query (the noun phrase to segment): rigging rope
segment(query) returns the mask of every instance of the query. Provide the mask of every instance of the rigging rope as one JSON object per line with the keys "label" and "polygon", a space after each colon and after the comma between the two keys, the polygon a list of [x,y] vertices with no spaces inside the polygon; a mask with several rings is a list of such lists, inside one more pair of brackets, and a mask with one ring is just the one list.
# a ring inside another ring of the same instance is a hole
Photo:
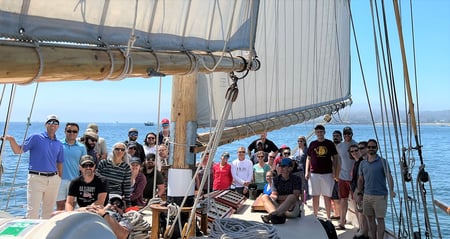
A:
{"label": "rigging rope", "polygon": [[[392,66],[391,51],[389,41],[388,28],[385,10],[384,2],[382,2],[382,23],[381,25],[376,1],[371,1],[373,29],[378,82],[382,122],[382,134],[378,135],[368,91],[361,60],[353,19],[351,21],[355,43],[367,100],[375,134],[379,143],[380,141],[380,136],[386,146],[380,153],[385,158],[391,158],[394,166],[394,172],[396,173],[396,157],[394,152],[398,152],[399,164],[401,167],[401,182],[403,190],[399,190],[400,186],[396,179],[397,191],[403,192],[403,199],[399,196],[399,203],[395,205],[391,197],[390,204],[391,202],[392,217],[396,216],[397,224],[392,223],[395,231],[395,226],[399,226],[397,234],[399,238],[417,238],[422,235],[419,217],[419,211],[422,210],[423,217],[425,224],[425,238],[432,238],[431,223],[429,217],[425,186],[425,183],[429,182],[429,191],[433,200],[434,196],[432,191],[431,182],[426,172],[422,156],[422,152],[419,135],[417,130],[418,126],[415,121],[416,117],[413,110],[414,106],[408,78],[408,71],[403,41],[402,30],[398,6],[398,2],[395,0],[394,5],[403,62],[403,69],[405,76],[404,88],[405,96],[405,113],[407,117],[406,131],[407,141],[403,139],[402,125],[397,97],[396,83],[394,77],[394,72]],[[411,175],[415,166],[415,159],[413,155],[413,151],[417,152],[420,160],[419,171],[416,180],[416,187]],[[441,239],[439,222],[437,218],[435,205],[433,205],[438,234]],[[395,209],[398,204],[400,206],[399,215]],[[392,142],[395,138],[395,146],[386,141]],[[423,206],[420,209],[418,203]],[[410,188],[406,187],[409,182]],[[411,146],[415,142],[416,146]],[[412,222],[414,218],[417,222]],[[414,211],[415,217],[412,216]],[[385,157],[390,153],[389,157]],[[421,201],[417,200],[418,197]]]}
{"label": "rigging rope", "polygon": [[[21,152],[18,157],[18,158],[14,174],[13,180],[12,180],[5,207],[5,212],[8,208],[10,199],[11,199],[12,192],[14,188],[16,179],[18,173],[21,160],[22,156]],[[37,82],[36,85],[35,89],[32,103],[29,115],[27,118],[27,125],[23,138],[21,145],[23,145],[27,136],[29,128],[31,124],[30,122],[36,99],[39,86],[39,82]],[[10,98],[10,107],[11,109],[8,109],[8,113],[12,109],[12,104],[14,101],[16,87],[14,83],[12,86]],[[8,117],[5,123],[4,135],[2,136],[6,135],[7,130],[8,128],[6,127],[9,123],[10,118]]]}

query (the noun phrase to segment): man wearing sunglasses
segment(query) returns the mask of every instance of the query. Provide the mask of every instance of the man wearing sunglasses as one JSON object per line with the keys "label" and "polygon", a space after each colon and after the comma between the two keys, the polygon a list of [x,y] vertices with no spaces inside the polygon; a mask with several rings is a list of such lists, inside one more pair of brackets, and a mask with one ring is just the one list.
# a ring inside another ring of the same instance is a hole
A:
{"label": "man wearing sunglasses", "polygon": [[86,147],[82,143],[78,142],[77,138],[79,130],[79,124],[72,122],[67,122],[65,128],[65,138],[61,142],[63,143],[64,155],[64,159],[62,180],[59,189],[56,205],[58,210],[64,210],[69,187],[71,181],[76,178],[80,175],[79,166],[79,162],[82,156],[87,154]]}
{"label": "man wearing sunglasses", "polygon": [[23,145],[19,145],[13,136],[5,135],[2,139],[10,142],[12,151],[16,154],[21,154],[30,150],[29,163],[29,170],[27,186],[27,209],[26,218],[31,219],[39,219],[40,206],[42,202],[42,218],[47,219],[51,217],[55,205],[60,184],[64,159],[63,156],[63,145],[56,137],[56,132],[59,127],[59,118],[54,114],[47,116],[45,123],[46,131],[39,133],[33,134],[26,138]]}
{"label": "man wearing sunglasses", "polygon": [[384,238],[385,224],[384,218],[385,218],[387,210],[387,202],[388,190],[386,183],[388,184],[391,197],[395,197],[395,193],[393,189],[393,179],[390,170],[389,165],[386,160],[377,154],[378,144],[375,139],[369,139],[367,143],[368,156],[367,160],[362,161],[359,167],[357,188],[356,191],[357,199],[356,197],[357,204],[362,202],[363,208],[363,214],[367,216],[369,228],[369,238]]}
{"label": "man wearing sunglasses", "polygon": [[107,195],[107,190],[106,183],[105,179],[95,174],[95,161],[92,156],[88,155],[83,155],[79,161],[79,169],[82,175],[78,177],[71,181],[68,194],[65,205],[65,211],[73,211],[75,207],[75,201],[79,207],[85,207],[93,204],[98,205],[104,205]]}

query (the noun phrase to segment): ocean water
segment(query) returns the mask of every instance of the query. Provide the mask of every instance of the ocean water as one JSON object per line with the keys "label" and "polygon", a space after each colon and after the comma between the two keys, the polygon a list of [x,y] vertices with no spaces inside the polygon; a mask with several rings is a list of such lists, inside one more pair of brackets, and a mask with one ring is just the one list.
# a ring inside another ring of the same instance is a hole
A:
{"label": "ocean water", "polygon": [[[426,125],[421,127],[421,142],[423,146],[423,158],[425,169],[429,174],[431,180],[432,190],[428,188],[430,184],[426,184],[427,197],[431,199],[431,190],[434,194],[434,198],[450,205],[450,187],[447,177],[450,167],[447,157],[450,150],[450,144],[448,138],[450,134],[450,126]],[[0,186],[0,209],[8,212],[14,215],[21,216],[25,215],[26,195],[26,182],[28,171],[28,153],[19,156],[12,153],[9,143],[5,143],[1,156],[3,161],[4,172]],[[128,129],[133,127],[139,129],[139,136],[138,141],[142,141],[147,132],[157,132],[157,126],[146,126],[142,123],[98,123],[100,136],[105,138],[109,153],[113,144],[127,139]],[[268,133],[268,138],[279,146],[284,144],[294,148],[299,135],[307,136],[312,132],[313,124],[301,124]],[[219,161],[219,155],[227,150],[231,155],[230,161],[236,157],[238,147],[242,146],[247,147],[250,142],[259,137],[258,134],[250,137],[219,147],[214,158],[215,161]],[[376,137],[372,125],[350,125],[353,129],[355,141],[360,141]],[[438,218],[443,238],[450,238],[450,216],[438,209]],[[8,129],[8,134],[15,136],[17,141],[22,142],[27,127],[25,123],[13,122]],[[341,130],[348,125],[331,124],[326,126],[326,137],[331,139],[331,135],[334,130]],[[28,134],[44,131],[43,123],[35,123],[28,128]],[[412,170],[413,174],[413,181],[415,182],[418,169],[421,162],[415,155],[415,165]],[[398,223],[392,223],[392,216],[387,216],[387,228],[398,227]],[[404,197],[398,193],[397,186],[401,188],[400,174],[397,173],[396,189],[397,197]],[[63,131],[64,123],[62,123],[57,133],[59,140],[64,137]],[[399,167],[390,160],[391,170],[398,171]],[[86,129],[87,123],[80,123],[80,133]],[[379,137],[383,138],[381,128],[377,126]],[[395,203],[398,210],[398,200],[394,199]],[[382,149],[387,152],[391,159],[389,150]],[[398,164],[398,155],[394,154],[396,159]],[[315,139],[313,135],[308,141]],[[435,221],[433,214],[431,220]],[[437,236],[435,231],[433,237]],[[432,210],[429,204],[428,209]]]}

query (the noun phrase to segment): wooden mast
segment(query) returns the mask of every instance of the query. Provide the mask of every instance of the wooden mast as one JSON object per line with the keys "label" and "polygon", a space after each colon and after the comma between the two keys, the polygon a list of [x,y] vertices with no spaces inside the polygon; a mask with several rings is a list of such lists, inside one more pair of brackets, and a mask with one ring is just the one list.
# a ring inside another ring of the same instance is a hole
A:
{"label": "wooden mast", "polygon": [[171,116],[172,122],[171,126],[174,132],[171,136],[171,140],[173,140],[173,144],[171,144],[170,149],[173,161],[172,168],[192,168],[195,164],[195,158],[193,152],[190,152],[190,146],[195,144],[196,140],[197,120],[197,110],[196,106],[197,102],[196,94],[197,88],[197,72],[191,74],[182,76],[174,76],[172,82],[172,101]]}

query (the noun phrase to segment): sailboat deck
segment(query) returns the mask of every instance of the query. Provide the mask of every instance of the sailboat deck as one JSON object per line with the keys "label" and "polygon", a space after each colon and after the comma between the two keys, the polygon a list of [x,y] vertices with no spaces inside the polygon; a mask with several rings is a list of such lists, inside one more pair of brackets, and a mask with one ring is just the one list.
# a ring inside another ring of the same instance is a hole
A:
{"label": "sailboat deck", "polygon": [[[311,202],[310,202],[304,206],[304,211],[301,217],[297,218],[288,218],[284,224],[273,225],[276,229],[279,238],[297,238],[301,234],[302,238],[315,239],[321,239],[328,238],[319,220],[313,215]],[[262,222],[261,215],[267,214],[264,212],[252,211],[251,206],[254,201],[247,199],[238,212],[234,213],[231,217],[248,221]],[[347,224],[346,226],[346,230],[336,230],[339,239],[351,239],[356,234],[357,230],[353,225]],[[151,211],[145,211],[145,219],[151,223]],[[325,211],[322,207],[319,213],[319,218],[326,218]],[[337,225],[338,221],[332,221],[335,226]]]}

